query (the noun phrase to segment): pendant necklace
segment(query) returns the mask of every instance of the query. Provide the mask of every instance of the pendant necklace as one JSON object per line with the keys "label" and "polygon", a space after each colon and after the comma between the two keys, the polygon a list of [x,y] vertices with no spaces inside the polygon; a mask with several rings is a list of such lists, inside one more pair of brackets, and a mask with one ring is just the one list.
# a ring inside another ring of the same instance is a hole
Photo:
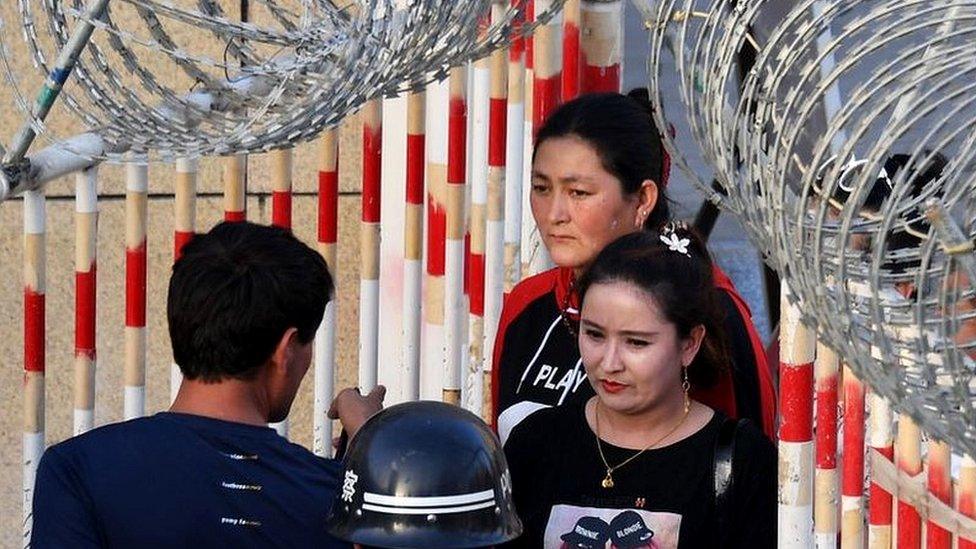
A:
{"label": "pendant necklace", "polygon": [[599,400],[597,399],[594,406],[594,411],[596,431],[596,439],[598,452],[603,463],[606,468],[606,475],[600,485],[605,489],[609,489],[614,487],[613,472],[642,455],[646,450],[650,449],[663,441],[673,434],[684,422],[689,415],[690,407],[686,406],[683,414],[680,420],[664,435],[646,446],[627,459],[617,465],[611,466],[607,460],[602,449],[599,425]]}

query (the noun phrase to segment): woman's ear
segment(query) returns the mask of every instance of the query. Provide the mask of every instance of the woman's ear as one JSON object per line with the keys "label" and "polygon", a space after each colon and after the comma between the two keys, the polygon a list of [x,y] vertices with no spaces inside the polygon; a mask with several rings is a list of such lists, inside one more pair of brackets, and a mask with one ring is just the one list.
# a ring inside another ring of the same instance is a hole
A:
{"label": "woman's ear", "polygon": [[637,211],[635,219],[635,225],[639,228],[643,227],[644,223],[656,206],[659,194],[658,189],[658,185],[652,180],[648,179],[643,181],[637,192]]}
{"label": "woman's ear", "polygon": [[689,366],[693,361],[700,349],[706,333],[704,325],[697,325],[691,329],[689,335],[682,340],[680,352],[681,356],[682,366]]}

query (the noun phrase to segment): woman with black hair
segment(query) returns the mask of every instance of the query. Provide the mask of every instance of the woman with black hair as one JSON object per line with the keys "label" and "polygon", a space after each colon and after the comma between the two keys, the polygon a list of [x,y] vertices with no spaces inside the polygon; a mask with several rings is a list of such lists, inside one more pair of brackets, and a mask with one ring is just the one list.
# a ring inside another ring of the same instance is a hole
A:
{"label": "woman with black hair", "polygon": [[586,380],[596,393],[583,402],[537,411],[513,429],[505,447],[511,473],[516,509],[526,529],[512,547],[603,547],[608,539],[613,547],[775,547],[777,460],[775,446],[749,420],[733,420],[695,399],[692,392],[714,386],[726,365],[718,299],[721,292],[715,287],[709,258],[702,242],[683,226],[668,223],[661,233],[645,231],[629,233],[605,248],[582,276],[578,285],[581,302],[579,347]]}
{"label": "woman with black hair", "polygon": [[[644,92],[631,92],[636,98],[614,93],[584,95],[555,110],[538,133],[533,154],[531,204],[533,214],[544,244],[557,267],[518,283],[506,300],[494,345],[493,366],[493,419],[503,442],[513,427],[537,409],[587,400],[594,392],[585,381],[576,340],[579,304],[578,281],[603,248],[618,237],[640,230],[655,231],[671,219],[665,190],[669,165]],[[775,394],[762,347],[746,305],[726,275],[715,266],[712,279],[721,291],[719,298],[729,343],[730,367],[718,374],[718,383],[708,390],[697,387],[695,397],[731,416],[751,418],[771,439],[774,435]]]}

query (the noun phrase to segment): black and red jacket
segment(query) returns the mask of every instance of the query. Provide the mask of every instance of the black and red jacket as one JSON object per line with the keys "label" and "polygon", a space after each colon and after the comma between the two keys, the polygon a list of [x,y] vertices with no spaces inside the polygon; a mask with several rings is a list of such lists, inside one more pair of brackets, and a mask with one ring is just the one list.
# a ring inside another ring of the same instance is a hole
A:
{"label": "black and red jacket", "polygon": [[[541,408],[586,400],[594,394],[585,374],[576,340],[567,327],[560,313],[565,306],[571,314],[578,314],[578,295],[568,295],[573,274],[570,268],[555,268],[524,280],[517,285],[505,301],[494,346],[492,396],[493,424],[504,442],[511,429],[529,414]],[[694,398],[732,417],[745,417],[756,423],[770,438],[775,440],[775,390],[762,345],[752,321],[750,310],[726,274],[715,265],[713,272],[716,287],[722,290],[721,304],[726,312],[724,324],[729,343],[731,365],[716,385],[706,390],[692,390]]]}

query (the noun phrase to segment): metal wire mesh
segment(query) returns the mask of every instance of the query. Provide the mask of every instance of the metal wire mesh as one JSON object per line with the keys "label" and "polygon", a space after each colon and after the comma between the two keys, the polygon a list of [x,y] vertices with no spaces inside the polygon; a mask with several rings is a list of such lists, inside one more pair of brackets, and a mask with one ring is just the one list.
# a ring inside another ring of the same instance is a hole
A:
{"label": "metal wire mesh", "polygon": [[[674,127],[674,136],[663,136],[675,161],[713,201],[738,216],[750,237],[787,283],[805,318],[875,391],[886,397],[931,433],[976,456],[976,296],[971,281],[976,280],[976,149],[976,2],[957,0],[809,0],[796,2],[752,0],[672,0],[639,3],[650,28],[649,81],[660,127]],[[678,77],[679,102],[663,102],[660,85],[666,75]],[[741,60],[754,57],[754,63],[746,67]]]}
{"label": "metal wire mesh", "polygon": [[[502,18],[487,25],[492,0],[361,0],[339,7],[329,0],[254,0],[248,22],[240,22],[238,14],[225,11],[227,3],[214,0],[113,0],[103,12],[91,11],[97,0],[18,0],[19,28],[0,19],[0,68],[22,114],[31,115],[30,98],[37,92],[12,67],[10,46],[18,29],[42,78],[56,79],[55,57],[69,42],[73,30],[84,21],[96,27],[60,98],[85,127],[107,142],[106,151],[161,152],[166,158],[263,151],[307,140],[334,125],[371,98],[394,95],[446,76],[448,67],[483,56],[517,34],[531,31],[531,26],[517,24],[523,12],[520,2]],[[42,118],[33,117],[33,126],[47,143],[63,143],[63,138],[47,128]],[[555,13],[555,9],[538,15],[541,22]]]}

